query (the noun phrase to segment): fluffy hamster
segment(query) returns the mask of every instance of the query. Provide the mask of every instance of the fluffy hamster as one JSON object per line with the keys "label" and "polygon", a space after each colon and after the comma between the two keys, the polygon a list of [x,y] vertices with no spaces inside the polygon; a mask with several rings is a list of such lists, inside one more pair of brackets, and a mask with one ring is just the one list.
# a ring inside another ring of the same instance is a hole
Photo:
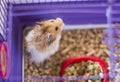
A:
{"label": "fluffy hamster", "polygon": [[55,18],[57,19],[52,19],[40,22],[37,22],[36,25],[34,25],[32,30],[29,32],[25,38],[26,46],[27,50],[31,55],[31,60],[36,63],[40,63],[44,62],[44,60],[48,58],[56,52],[59,48],[59,44],[61,36],[62,30],[62,28],[64,24],[62,19],[60,18]]}

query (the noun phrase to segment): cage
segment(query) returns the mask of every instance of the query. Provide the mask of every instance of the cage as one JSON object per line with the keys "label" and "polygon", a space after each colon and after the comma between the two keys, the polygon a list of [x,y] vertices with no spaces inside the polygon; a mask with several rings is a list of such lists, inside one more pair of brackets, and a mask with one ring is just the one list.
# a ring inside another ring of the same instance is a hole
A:
{"label": "cage", "polygon": [[[108,43],[109,51],[110,49],[109,57],[110,63],[109,78],[112,82],[118,82],[120,81],[119,76],[120,76],[120,72],[119,72],[115,70],[120,70],[120,63],[116,66],[116,62],[120,62],[120,52],[119,46],[120,42],[120,28],[119,24],[120,20],[120,1],[118,0],[1,0],[0,3],[0,40],[1,42],[6,41],[8,45],[10,56],[11,63],[10,64],[10,73],[8,78],[6,79],[2,78],[1,76],[0,81],[1,82],[24,82],[26,78],[24,76],[24,69],[23,42],[23,31],[25,26],[32,25],[34,22],[39,21],[45,19],[49,19],[59,17],[61,17],[64,21],[66,25],[63,30],[83,29],[89,29],[100,28],[105,27],[106,28],[106,32],[104,32],[108,34],[108,37],[104,38],[103,43]],[[48,77],[49,81],[52,82],[55,78],[56,77]],[[114,45],[118,45],[117,49],[116,47],[115,49]],[[116,81],[116,77],[118,77],[118,80]],[[118,55],[115,55],[117,51]],[[56,78],[60,78],[62,77],[58,77]],[[33,82],[35,81],[30,81]]]}

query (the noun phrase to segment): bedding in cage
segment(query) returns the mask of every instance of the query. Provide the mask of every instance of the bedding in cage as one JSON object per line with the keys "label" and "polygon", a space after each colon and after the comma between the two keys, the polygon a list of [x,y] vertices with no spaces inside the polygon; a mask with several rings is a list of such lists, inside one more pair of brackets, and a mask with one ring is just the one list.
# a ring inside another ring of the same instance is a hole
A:
{"label": "bedding in cage", "polygon": [[[109,72],[110,73],[106,73],[110,76],[105,76],[101,78],[101,79],[110,77],[109,78],[109,82],[115,82],[119,82],[120,80],[119,76],[120,72],[119,73],[120,67],[119,59],[120,51],[119,53],[120,43],[120,39],[119,34],[120,36],[119,16],[120,12],[119,11],[120,3],[119,5],[119,0],[111,1],[113,0],[75,0],[71,1],[67,0],[50,0],[52,1],[46,0],[47,1],[41,0],[8,0],[10,1],[5,0],[1,0],[0,5],[1,10],[0,13],[0,22],[1,42],[6,41],[9,47],[9,53],[10,57],[6,60],[11,60],[11,63],[6,63],[6,66],[10,66],[11,69],[6,69],[10,70],[10,74],[6,71],[9,75],[9,77],[5,78],[1,75],[2,78],[0,80],[1,82],[5,81],[6,82],[21,82],[23,81],[28,82],[26,81],[37,82],[35,81],[41,82],[48,81],[46,82],[52,81],[54,82],[64,80],[71,80],[74,82],[79,80],[80,82],[81,78],[76,78],[80,75],[73,74],[73,76],[77,76],[75,78],[71,79],[73,77],[60,77],[60,68],[63,69],[61,67],[64,60],[78,56],[82,57],[85,56],[94,56],[101,59],[108,64],[108,67],[106,67],[106,71],[108,68]],[[24,36],[25,38],[23,31],[26,32],[26,30],[27,26],[31,26],[37,21],[45,20],[53,18],[57,18],[58,17],[62,18],[64,22],[66,25],[64,28],[62,37],[60,45],[60,50],[57,52],[43,63],[44,64],[36,65],[29,61],[28,55],[26,55],[27,53],[24,49]],[[98,47],[99,50],[95,50],[94,47]],[[75,71],[76,70],[72,70],[70,76],[72,75],[73,71]],[[98,42],[99,44],[100,45],[96,46],[95,46]],[[108,81],[103,80],[103,82],[108,82]],[[98,79],[100,79],[98,75],[97,74]],[[90,77],[93,77],[94,80],[94,75]],[[114,21],[116,23],[113,25]],[[5,60],[5,56],[3,59]]]}

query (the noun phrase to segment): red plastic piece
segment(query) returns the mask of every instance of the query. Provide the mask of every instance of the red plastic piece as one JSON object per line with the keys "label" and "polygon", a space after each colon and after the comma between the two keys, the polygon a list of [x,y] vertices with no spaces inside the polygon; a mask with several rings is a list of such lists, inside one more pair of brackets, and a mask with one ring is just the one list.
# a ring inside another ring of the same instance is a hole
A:
{"label": "red plastic piece", "polygon": [[8,47],[7,43],[4,41],[2,42],[0,42],[0,77],[3,79],[7,79],[9,75],[10,71],[10,58],[9,54]]}
{"label": "red plastic piece", "polygon": [[[102,81],[103,82],[108,82],[108,72],[107,67],[108,67],[106,62],[103,60],[99,58],[91,56],[81,56],[83,57],[79,56],[81,57],[76,57],[68,59],[67,60],[63,62],[60,73],[61,78],[63,76],[66,69],[69,65],[74,63],[78,63],[82,61],[86,61],[90,60],[96,62],[98,62],[101,67],[103,71],[104,77]],[[62,80],[61,82],[63,82]]]}

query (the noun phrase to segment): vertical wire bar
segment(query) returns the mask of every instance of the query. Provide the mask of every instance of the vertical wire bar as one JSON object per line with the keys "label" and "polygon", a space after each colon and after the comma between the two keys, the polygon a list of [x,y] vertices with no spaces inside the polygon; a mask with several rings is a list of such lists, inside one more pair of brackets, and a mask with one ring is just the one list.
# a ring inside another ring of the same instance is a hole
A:
{"label": "vertical wire bar", "polygon": [[8,10],[7,0],[5,0],[5,5],[6,3],[5,9],[6,13],[5,14],[5,25],[4,23],[5,31],[6,31],[5,34],[5,41],[7,38],[7,14],[8,16],[7,8]]}
{"label": "vertical wire bar", "polygon": [[115,68],[115,64],[114,51],[114,44],[113,35],[112,22],[112,0],[108,0],[108,7],[106,11],[107,20],[108,28],[108,41],[110,53],[109,57],[110,61],[110,77],[112,81],[113,82],[114,82],[115,74],[114,70]]}
{"label": "vertical wire bar", "polygon": [[22,1],[25,5],[27,2],[27,0],[22,0]]}
{"label": "vertical wire bar", "polygon": [[4,39],[6,35],[6,33],[5,27],[4,23],[0,25],[1,29],[3,33]]}
{"label": "vertical wire bar", "polygon": [[[1,7],[2,9],[1,14],[3,18],[3,20],[5,20],[6,21],[5,15],[6,16],[7,16],[7,11],[6,10],[8,9],[5,9],[2,5]],[[6,12],[5,12],[5,11],[6,11]]]}
{"label": "vertical wire bar", "polygon": [[[7,25],[7,31],[6,38],[7,36],[6,40],[8,44],[9,52],[9,53],[12,54],[12,55],[11,55],[10,56],[11,61],[12,61],[12,59],[11,60],[12,56],[13,55],[12,52],[13,48],[12,50],[12,17],[13,19],[12,14],[12,7],[13,9],[12,4],[14,2],[7,2],[9,3],[8,6],[7,13],[8,11],[8,15],[7,18],[8,16]],[[3,82],[10,82],[8,81],[13,82],[13,78],[12,80],[11,77],[13,75],[11,75],[13,72],[13,70],[8,79]],[[13,62],[12,62],[11,62],[11,66],[12,68],[13,66]],[[11,69],[10,67],[10,72],[11,70]]]}
{"label": "vertical wire bar", "polygon": [[32,3],[35,3],[34,0],[32,0]]}
{"label": "vertical wire bar", "polygon": [[19,4],[22,4],[22,0],[19,0]]}
{"label": "vertical wire bar", "polygon": [[1,6],[0,4],[1,8],[0,17],[1,15],[0,20],[1,33],[4,39],[6,39],[6,33],[5,24],[8,23],[4,21],[6,21],[6,14],[7,16],[6,10],[8,10],[4,7],[6,7],[6,3],[3,1],[1,1]]}
{"label": "vertical wire bar", "polygon": [[3,0],[3,3],[6,9],[7,4],[6,0]]}
{"label": "vertical wire bar", "polygon": [[16,0],[13,0],[13,3],[16,4]]}
{"label": "vertical wire bar", "polygon": [[[3,1],[4,7],[2,6],[4,8],[5,16],[7,16],[7,1],[5,1],[7,0]],[[5,18],[5,20],[6,20],[6,19]]]}
{"label": "vertical wire bar", "polygon": [[[12,50],[12,21],[13,21],[12,17],[13,19],[12,14],[12,4],[9,4],[9,9],[8,14],[9,12],[8,21],[8,27],[7,31],[8,31],[7,37],[7,41],[9,46],[10,51]],[[12,52],[10,52],[10,53],[11,53]]]}
{"label": "vertical wire bar", "polygon": [[28,2],[30,1],[26,0],[26,3],[30,3]]}

